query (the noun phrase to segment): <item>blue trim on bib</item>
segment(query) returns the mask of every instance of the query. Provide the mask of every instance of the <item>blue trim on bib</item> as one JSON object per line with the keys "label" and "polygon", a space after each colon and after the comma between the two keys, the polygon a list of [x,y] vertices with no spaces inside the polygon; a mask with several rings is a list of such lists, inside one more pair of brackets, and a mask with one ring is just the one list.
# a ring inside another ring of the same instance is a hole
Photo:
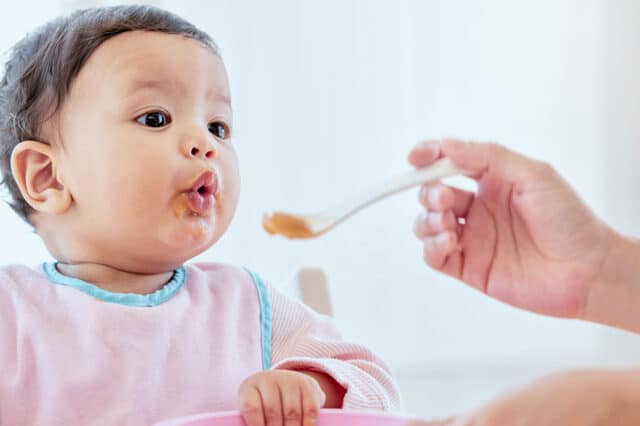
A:
{"label": "blue trim on bib", "polygon": [[260,307],[260,322],[261,336],[262,364],[263,370],[269,370],[271,366],[271,355],[272,349],[271,345],[272,337],[272,309],[268,295],[268,291],[264,282],[260,276],[249,270],[247,270],[253,280],[257,290]]}
{"label": "blue trim on bib", "polygon": [[170,281],[161,288],[153,293],[145,295],[130,293],[116,293],[105,290],[87,282],[79,279],[66,276],[60,273],[57,269],[57,262],[51,262],[47,263],[43,263],[43,270],[48,279],[54,283],[67,286],[72,287],[102,301],[133,307],[150,307],[159,305],[174,296],[183,285],[186,279],[186,269],[182,266],[176,269]]}

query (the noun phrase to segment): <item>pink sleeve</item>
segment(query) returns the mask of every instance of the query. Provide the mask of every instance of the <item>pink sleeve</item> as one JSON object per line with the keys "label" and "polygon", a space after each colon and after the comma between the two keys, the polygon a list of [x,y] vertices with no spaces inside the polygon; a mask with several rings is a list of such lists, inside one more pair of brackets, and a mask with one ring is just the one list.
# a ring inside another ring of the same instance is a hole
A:
{"label": "pink sleeve", "polygon": [[337,329],[329,317],[318,314],[300,302],[290,299],[268,286],[272,309],[272,369],[303,370],[321,372],[327,374],[346,389],[343,408],[348,409],[380,409],[388,411],[396,411],[400,409],[399,393],[393,381],[388,367],[374,354],[363,346],[346,342],[341,337]]}

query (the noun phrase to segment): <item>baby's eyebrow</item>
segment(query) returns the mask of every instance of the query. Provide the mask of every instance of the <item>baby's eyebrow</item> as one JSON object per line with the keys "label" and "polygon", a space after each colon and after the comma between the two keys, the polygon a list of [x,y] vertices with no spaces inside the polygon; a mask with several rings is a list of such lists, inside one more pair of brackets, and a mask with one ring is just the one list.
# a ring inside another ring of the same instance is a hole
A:
{"label": "baby's eyebrow", "polygon": [[[183,83],[178,80],[162,79],[142,79],[138,80],[135,80],[128,85],[127,90],[128,93],[134,93],[143,90],[154,90],[171,93],[183,93],[187,90]],[[215,101],[219,101],[231,107],[231,98],[225,93],[221,93],[216,90],[208,90],[206,94],[207,97]]]}
{"label": "baby's eyebrow", "polygon": [[210,91],[207,93],[207,97],[212,100],[224,103],[224,104],[230,108],[231,108],[231,100],[229,96],[223,93],[220,93],[216,91]]}
{"label": "baby's eyebrow", "polygon": [[178,81],[174,80],[162,79],[144,79],[140,80],[135,80],[130,83],[127,88],[127,91],[134,92],[147,89],[163,91],[178,91],[184,89],[183,85]]}

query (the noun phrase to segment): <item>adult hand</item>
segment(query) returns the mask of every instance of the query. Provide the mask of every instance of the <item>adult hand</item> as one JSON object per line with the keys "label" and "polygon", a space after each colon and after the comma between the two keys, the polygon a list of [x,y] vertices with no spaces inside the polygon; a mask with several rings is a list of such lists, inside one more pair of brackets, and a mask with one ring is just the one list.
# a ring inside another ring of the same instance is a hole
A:
{"label": "adult hand", "polygon": [[426,166],[441,157],[449,157],[456,166],[466,171],[478,184],[478,192],[469,192],[439,183],[425,185],[420,190],[420,200],[427,210],[415,223],[414,232],[424,243],[424,259],[428,265],[466,283],[492,297],[517,307],[547,315],[581,318],[640,331],[640,316],[635,314],[640,296],[633,281],[640,272],[640,244],[618,234],[595,216],[551,166],[525,157],[496,144],[462,142],[458,140],[446,140],[441,143],[436,141],[421,143],[410,152],[409,161],[416,167]]}
{"label": "adult hand", "polygon": [[437,421],[423,421],[417,420],[409,422],[407,426],[531,426],[584,425],[628,426],[640,424],[640,379],[638,371],[624,372],[585,371],[579,372],[564,373],[547,377],[522,390],[497,399],[469,416]]}

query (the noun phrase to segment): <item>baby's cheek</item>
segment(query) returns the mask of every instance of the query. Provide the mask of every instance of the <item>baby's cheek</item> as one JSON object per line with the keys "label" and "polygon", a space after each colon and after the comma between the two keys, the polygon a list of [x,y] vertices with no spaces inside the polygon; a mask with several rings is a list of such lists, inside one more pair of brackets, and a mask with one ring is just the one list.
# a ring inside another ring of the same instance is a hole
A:
{"label": "baby's cheek", "polygon": [[239,178],[235,179],[225,179],[221,186],[216,202],[219,203],[217,207],[222,214],[229,217],[229,221],[234,214],[238,203],[240,192],[240,183]]}

